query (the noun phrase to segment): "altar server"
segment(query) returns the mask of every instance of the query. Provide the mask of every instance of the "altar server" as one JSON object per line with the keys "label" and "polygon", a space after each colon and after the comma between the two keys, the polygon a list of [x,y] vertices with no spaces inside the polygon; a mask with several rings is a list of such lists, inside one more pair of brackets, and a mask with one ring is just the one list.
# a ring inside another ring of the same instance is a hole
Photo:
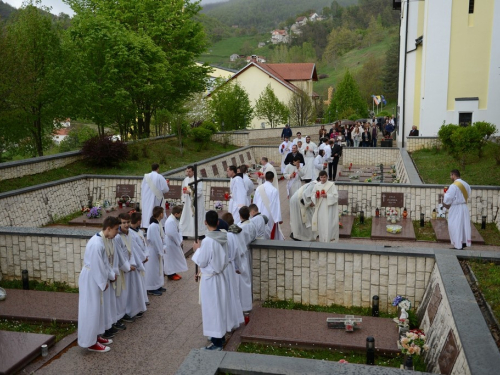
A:
{"label": "altar server", "polygon": [[[182,194],[181,198],[183,205],[182,217],[180,218],[179,229],[183,236],[195,238],[195,224],[194,193],[194,188],[188,184],[195,182],[194,181],[194,167],[190,165],[186,169],[186,173],[187,177],[182,181]],[[204,223],[205,219],[205,203],[203,191],[203,182],[198,180],[196,192],[196,200],[198,212],[198,236],[204,236],[206,232],[206,227]]]}
{"label": "altar server", "polygon": [[272,184],[273,176],[270,172],[266,172],[266,182],[257,188],[255,193],[254,202],[257,206],[262,214],[269,218],[268,224],[270,232],[270,240],[283,240],[284,238],[279,227],[282,222],[279,193]]}
{"label": "altar server", "polygon": [[147,234],[147,240],[149,257],[149,261],[145,264],[146,272],[146,286],[149,295],[160,296],[167,289],[163,288],[164,282],[163,257],[164,251],[163,246],[163,242],[165,235],[163,228],[160,222],[164,216],[164,208],[158,206],[153,208],[153,216],[149,219],[150,225]]}
{"label": "altar server", "polygon": [[133,212],[131,218],[130,233],[133,245],[132,249],[137,259],[140,263],[137,269],[141,277],[142,287],[144,298],[145,304],[148,305],[149,303],[145,281],[145,264],[148,260],[147,244],[144,235],[143,231],[141,229],[141,214],[137,212]]}
{"label": "altar server", "polygon": [[289,138],[285,136],[284,141],[280,144],[279,149],[280,154],[282,155],[281,164],[281,171],[283,174],[286,166],[285,163],[286,156],[291,152],[293,143],[289,141]]}
{"label": "altar server", "polygon": [[247,189],[244,183],[241,173],[237,173],[237,166],[229,166],[227,170],[227,176],[231,179],[230,184],[230,193],[229,212],[232,214],[235,221],[239,221],[239,210],[242,206],[246,205],[247,199]]}
{"label": "altar server", "polygon": [[250,178],[248,175],[248,168],[246,165],[242,165],[238,167],[239,173],[243,174],[242,175],[243,181],[245,185],[247,192],[247,199],[246,204],[247,206],[251,204],[251,203],[255,188],[254,183]]}
{"label": "altar server", "polygon": [[304,175],[302,178],[306,183],[312,180],[317,178],[318,174],[314,167],[314,160],[318,152],[318,148],[316,144],[312,142],[310,136],[306,136],[306,143],[302,145],[303,152],[305,165],[304,166]]}
{"label": "altar server", "polygon": [[285,180],[287,180],[287,192],[289,199],[301,186],[301,179],[304,175],[304,169],[305,168],[301,167],[300,158],[296,156],[293,160],[293,163],[286,166],[284,176]]}
{"label": "altar server", "polygon": [[279,191],[278,177],[275,168],[269,161],[267,157],[262,157],[261,162],[262,168],[258,171],[260,172],[259,176],[257,180],[259,185],[263,184],[265,181],[265,175],[268,171],[273,173],[274,177],[273,182],[273,186]]}
{"label": "altar server", "polygon": [[251,219],[250,220],[254,225],[256,232],[256,239],[269,239],[270,235],[269,227],[267,225],[268,218],[260,213],[258,207],[254,203],[249,206],[250,215]]}
{"label": "altar server", "polygon": [[182,248],[183,234],[180,230],[179,221],[183,212],[182,206],[173,206],[171,214],[165,223],[164,253],[164,272],[170,280],[180,280],[182,277],[176,273],[180,272],[186,272],[188,269],[185,256]]}
{"label": "altar server", "polygon": [[252,279],[250,243],[254,241],[256,237],[256,229],[249,219],[250,217],[250,212],[247,206],[240,208],[240,215],[241,221],[237,224],[242,230],[241,237],[242,235],[244,246],[240,252],[240,279],[239,284],[241,305],[244,312],[252,310]]}

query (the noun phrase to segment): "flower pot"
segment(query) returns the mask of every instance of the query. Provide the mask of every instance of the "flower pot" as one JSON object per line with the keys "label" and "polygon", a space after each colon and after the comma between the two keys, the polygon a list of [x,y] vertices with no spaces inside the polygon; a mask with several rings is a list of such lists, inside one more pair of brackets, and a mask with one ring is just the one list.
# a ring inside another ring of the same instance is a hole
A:
{"label": "flower pot", "polygon": [[119,208],[122,208],[123,207],[123,203],[121,202],[118,203]]}
{"label": "flower pot", "polygon": [[397,221],[395,217],[392,217],[391,222],[393,224],[395,224]]}

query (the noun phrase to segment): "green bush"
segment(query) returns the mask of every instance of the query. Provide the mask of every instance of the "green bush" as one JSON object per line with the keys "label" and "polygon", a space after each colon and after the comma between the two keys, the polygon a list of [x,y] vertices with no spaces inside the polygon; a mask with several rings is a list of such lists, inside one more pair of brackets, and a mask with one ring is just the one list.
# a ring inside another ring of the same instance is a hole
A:
{"label": "green bush", "polygon": [[352,115],[348,116],[348,119],[352,121],[354,121],[361,118],[361,116],[357,114],[350,114]]}
{"label": "green bush", "polygon": [[219,130],[217,125],[212,122],[208,121],[206,121],[202,123],[201,128],[209,130],[211,133],[211,135],[217,133]]}
{"label": "green bush", "polygon": [[465,169],[465,166],[471,155],[472,154],[480,150],[483,137],[480,132],[476,128],[472,126],[466,127],[459,127],[454,130],[450,138],[452,143],[452,153],[456,160],[460,162],[461,167]]}
{"label": "green bush", "polygon": [[98,135],[97,131],[90,127],[86,126],[80,126],[70,130],[67,137],[60,143],[59,148],[59,152],[65,152],[80,149],[85,142],[93,137]]}
{"label": "green bush", "polygon": [[392,113],[386,110],[382,110],[384,111],[380,111],[377,115],[376,113],[376,117],[380,117],[391,116],[392,114]]}
{"label": "green bush", "polygon": [[489,138],[489,137],[497,132],[497,128],[494,124],[480,121],[481,122],[475,122],[472,126],[476,128],[483,138]]}
{"label": "green bush", "polygon": [[443,124],[440,128],[438,132],[438,136],[443,146],[443,148],[449,152],[452,152],[453,148],[453,143],[451,138],[455,130],[456,130],[460,127],[457,125],[451,124],[445,125]]}
{"label": "green bush", "polygon": [[86,162],[92,165],[99,166],[111,166],[116,165],[126,160],[128,155],[128,151],[127,144],[119,140],[113,141],[110,136],[105,136],[101,137],[97,136],[92,138],[85,142],[82,148],[82,153],[85,157]]}
{"label": "green bush", "polygon": [[210,130],[203,127],[198,127],[191,130],[191,135],[194,140],[198,143],[198,151],[199,151],[209,142],[210,142],[212,134],[213,134]]}

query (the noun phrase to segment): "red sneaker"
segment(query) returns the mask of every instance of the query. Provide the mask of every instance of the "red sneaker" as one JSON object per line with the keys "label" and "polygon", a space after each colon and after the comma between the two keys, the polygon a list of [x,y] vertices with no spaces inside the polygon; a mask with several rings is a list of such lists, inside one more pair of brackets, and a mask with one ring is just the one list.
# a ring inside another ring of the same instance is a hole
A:
{"label": "red sneaker", "polygon": [[104,345],[109,345],[113,343],[113,340],[111,339],[107,339],[100,336],[97,337],[97,342]]}
{"label": "red sneaker", "polygon": [[176,274],[175,275],[175,276],[177,279],[178,280],[182,279],[182,277],[180,275]]}
{"label": "red sneaker", "polygon": [[95,342],[97,343],[87,349],[90,351],[97,352],[98,352],[102,353],[110,351],[111,348],[103,345],[98,342]]}

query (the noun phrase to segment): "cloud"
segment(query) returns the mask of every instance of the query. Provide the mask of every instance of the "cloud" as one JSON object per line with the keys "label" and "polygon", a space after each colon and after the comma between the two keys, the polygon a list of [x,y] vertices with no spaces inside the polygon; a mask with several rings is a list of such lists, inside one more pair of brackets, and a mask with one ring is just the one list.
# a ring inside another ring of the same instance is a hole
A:
{"label": "cloud", "polygon": [[[51,12],[56,15],[57,15],[62,12],[63,12],[67,14],[72,15],[74,14],[71,8],[61,0],[42,0],[41,2],[43,6],[44,5],[52,8]],[[16,8],[20,8],[21,7],[24,0],[4,0],[4,2],[8,3],[14,7]]]}

